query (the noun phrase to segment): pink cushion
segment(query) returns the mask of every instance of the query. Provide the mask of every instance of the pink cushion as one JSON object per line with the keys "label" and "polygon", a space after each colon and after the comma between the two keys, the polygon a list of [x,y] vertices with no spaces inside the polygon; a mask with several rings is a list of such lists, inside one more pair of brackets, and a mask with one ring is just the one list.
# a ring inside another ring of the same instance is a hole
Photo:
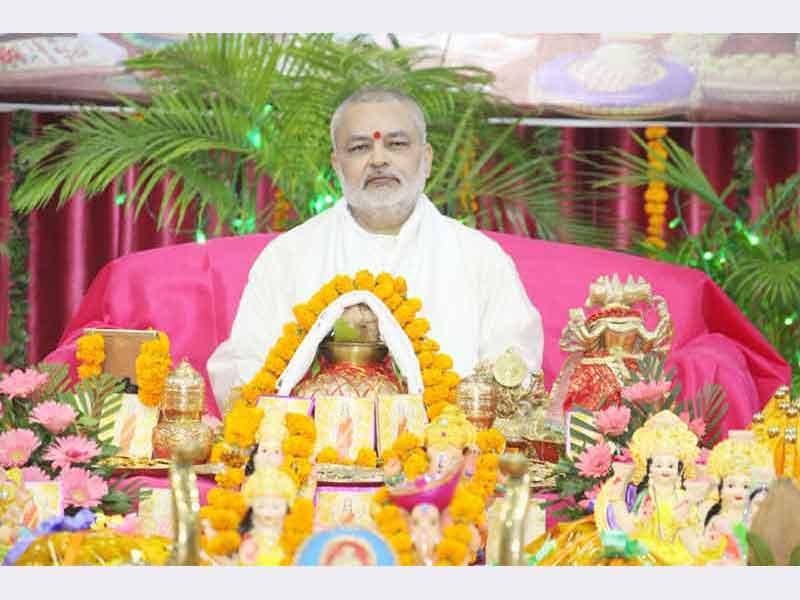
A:
{"label": "pink cushion", "polygon": [[[677,368],[685,390],[693,392],[705,382],[720,382],[726,389],[730,406],[724,429],[747,426],[752,413],[764,405],[777,387],[789,381],[790,368],[733,303],[703,272],[615,252],[487,232],[514,260],[530,298],[542,315],[545,335],[544,368],[546,383],[550,386],[566,356],[559,348],[559,339],[570,309],[584,305],[590,283],[603,274],[640,275],[650,282],[655,293],[664,296],[676,325],[671,361]],[[185,357],[207,378],[205,364],[212,351],[228,336],[252,262],[275,234],[256,234],[248,236],[215,239],[203,244],[180,244],[132,254],[108,263],[97,276],[55,350],[44,360],[68,363],[75,377],[75,343],[85,327],[154,328],[167,332],[172,343],[172,355],[176,362]],[[206,404],[210,413],[219,415],[208,385]],[[648,323],[652,328],[654,315],[649,315]]]}

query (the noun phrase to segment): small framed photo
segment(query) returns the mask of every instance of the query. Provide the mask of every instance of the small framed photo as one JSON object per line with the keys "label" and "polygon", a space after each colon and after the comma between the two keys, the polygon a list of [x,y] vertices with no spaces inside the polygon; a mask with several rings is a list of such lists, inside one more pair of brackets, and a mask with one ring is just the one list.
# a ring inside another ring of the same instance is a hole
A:
{"label": "small framed photo", "polygon": [[[159,407],[148,407],[141,403],[137,394],[123,394],[121,407],[113,417],[113,426],[102,435],[103,441],[109,441],[119,448],[117,455],[140,459],[151,459],[153,450],[152,443],[152,436],[159,419]],[[109,422],[104,420],[101,424],[101,428]]]}
{"label": "small framed photo", "polygon": [[147,535],[157,535],[169,538],[173,537],[173,505],[171,489],[147,488],[142,487],[140,491],[140,497],[138,515],[141,520],[142,534]]}
{"label": "small framed photo", "polygon": [[374,448],[375,442],[375,428],[374,401],[368,398],[357,398],[341,396],[317,396],[314,410],[317,435],[315,453],[327,446],[335,448],[340,455],[355,460],[361,448]]}
{"label": "small framed photo", "polygon": [[318,486],[315,495],[315,530],[319,531],[337,527],[360,527],[375,528],[370,513],[373,494],[380,488],[376,486]]}
{"label": "small framed photo", "polygon": [[289,413],[303,414],[308,416],[312,415],[314,408],[314,401],[310,398],[270,395],[263,395],[258,398],[257,407],[264,410],[264,415],[263,419],[266,421],[276,421],[283,422],[285,415]]}
{"label": "small framed photo", "polygon": [[46,482],[29,482],[24,485],[31,495],[34,504],[36,508],[36,516],[39,524],[48,519],[56,517],[62,517],[64,513],[63,492],[61,483],[57,481],[48,481]]}
{"label": "small framed photo", "polygon": [[395,441],[401,434],[406,432],[411,433],[422,439],[424,435],[424,431],[428,421],[422,396],[418,395],[399,394],[381,396],[378,401],[377,408],[377,450],[379,455],[385,450],[391,448]]}
{"label": "small framed photo", "polygon": [[132,384],[137,384],[135,364],[142,343],[158,338],[158,332],[153,330],[110,329],[99,328],[85,328],[84,334],[101,334],[104,340],[104,350],[106,358],[103,364],[103,372],[119,378],[128,378]]}

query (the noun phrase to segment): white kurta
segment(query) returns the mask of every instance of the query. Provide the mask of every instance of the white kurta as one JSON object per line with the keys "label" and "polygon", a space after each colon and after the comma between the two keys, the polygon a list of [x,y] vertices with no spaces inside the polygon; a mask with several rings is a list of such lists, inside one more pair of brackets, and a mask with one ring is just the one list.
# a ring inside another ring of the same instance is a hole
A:
{"label": "white kurta", "polygon": [[481,233],[441,214],[431,201],[422,194],[410,217],[396,236],[368,233],[356,222],[343,198],[326,212],[279,236],[270,242],[254,262],[228,339],[215,350],[206,365],[218,404],[222,405],[232,387],[248,382],[263,365],[268,352],[281,334],[284,324],[295,320],[292,311],[294,305],[308,301],[323,285],[339,273],[354,276],[357,271],[367,269],[377,274],[383,271],[406,278],[409,297],[419,297],[423,305],[419,314],[431,323],[429,334],[454,361],[454,369],[462,376],[470,374],[478,360],[494,359],[511,346],[518,350],[531,370],[541,370],[543,346],[543,333],[540,315],[527,296],[513,262],[498,244]]}

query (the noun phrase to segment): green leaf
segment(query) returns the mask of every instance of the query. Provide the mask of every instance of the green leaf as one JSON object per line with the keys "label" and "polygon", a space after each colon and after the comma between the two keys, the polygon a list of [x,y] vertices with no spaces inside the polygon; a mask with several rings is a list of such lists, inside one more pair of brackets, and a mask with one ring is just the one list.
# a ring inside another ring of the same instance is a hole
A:
{"label": "green leaf", "polygon": [[335,342],[357,342],[361,340],[361,337],[359,331],[349,323],[340,317],[334,324],[333,333]]}
{"label": "green leaf", "polygon": [[790,555],[789,562],[789,566],[800,566],[800,546],[796,546],[793,550]]}

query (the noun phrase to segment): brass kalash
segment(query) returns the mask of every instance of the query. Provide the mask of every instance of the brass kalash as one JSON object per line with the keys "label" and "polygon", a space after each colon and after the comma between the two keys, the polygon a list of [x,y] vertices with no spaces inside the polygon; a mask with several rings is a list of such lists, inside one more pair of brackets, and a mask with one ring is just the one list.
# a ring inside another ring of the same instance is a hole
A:
{"label": "brass kalash", "polygon": [[377,316],[365,305],[357,305],[350,308],[337,323],[333,335],[320,344],[316,363],[318,367],[312,367],[312,374],[295,386],[292,392],[293,396],[311,398],[318,396],[345,396],[367,398],[377,401],[379,396],[405,393],[405,385],[393,372],[391,366],[387,364],[388,348],[379,338]]}

